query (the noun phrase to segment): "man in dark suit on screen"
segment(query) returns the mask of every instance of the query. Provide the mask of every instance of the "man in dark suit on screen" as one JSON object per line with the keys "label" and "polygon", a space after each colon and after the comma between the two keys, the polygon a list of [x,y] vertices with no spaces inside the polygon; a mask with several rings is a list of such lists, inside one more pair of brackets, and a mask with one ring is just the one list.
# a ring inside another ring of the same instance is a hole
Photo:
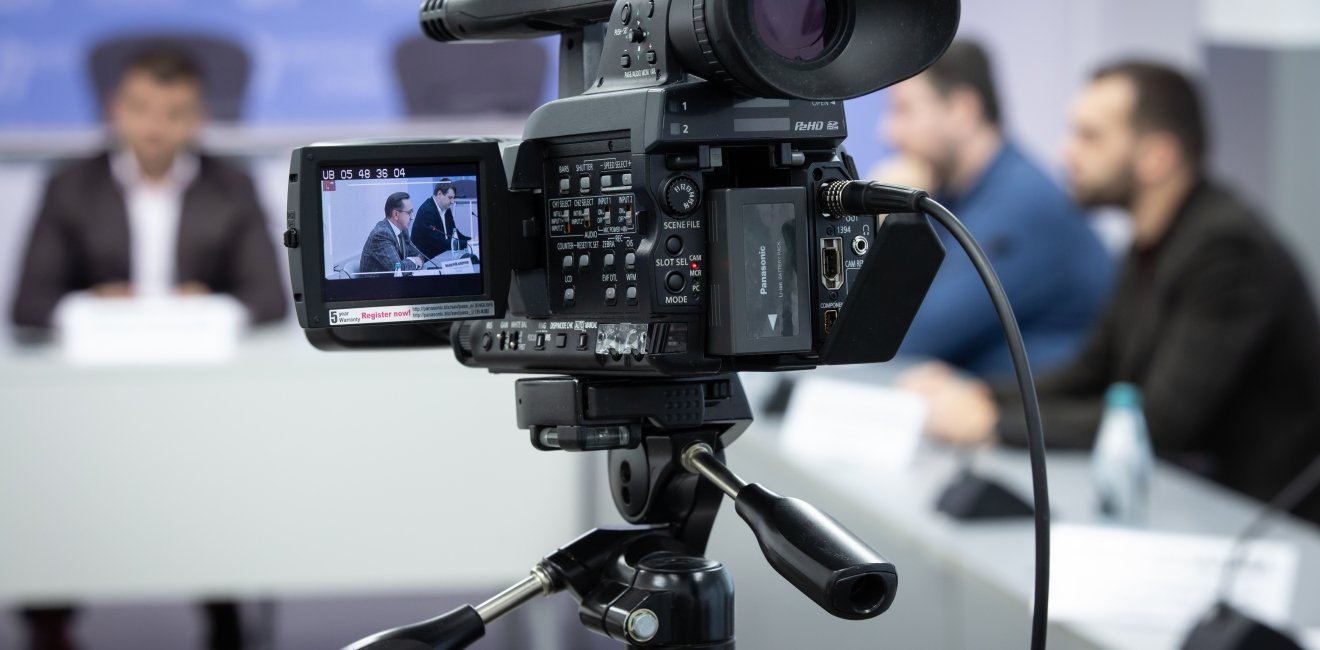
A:
{"label": "man in dark suit on screen", "polygon": [[183,54],[165,49],[144,52],[129,63],[106,107],[113,139],[105,152],[67,166],[49,181],[28,243],[11,315],[14,324],[35,331],[50,329],[57,304],[70,293],[85,292],[104,297],[220,293],[230,294],[243,304],[254,324],[278,320],[287,312],[286,290],[278,270],[274,245],[250,178],[242,171],[196,150],[196,139],[205,120],[202,75],[193,61]]}
{"label": "man in dark suit on screen", "polygon": [[467,249],[469,237],[458,231],[452,209],[457,196],[452,181],[443,179],[434,186],[432,197],[428,199],[418,208],[415,227],[413,227],[412,236],[417,248],[429,258],[433,258],[442,253],[451,250],[453,237],[457,235],[460,249]]}
{"label": "man in dark suit on screen", "polygon": [[398,270],[409,272],[421,269],[425,261],[417,247],[410,239],[409,228],[413,213],[410,197],[407,193],[399,192],[389,196],[384,206],[385,218],[378,222],[370,233],[364,246],[360,260],[360,273],[383,273]]}

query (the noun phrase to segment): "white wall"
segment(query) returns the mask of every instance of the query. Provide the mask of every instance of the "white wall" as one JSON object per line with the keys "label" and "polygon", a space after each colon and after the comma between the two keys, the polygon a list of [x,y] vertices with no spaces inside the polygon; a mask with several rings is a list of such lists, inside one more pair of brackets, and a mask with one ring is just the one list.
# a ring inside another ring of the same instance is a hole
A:
{"label": "white wall", "polygon": [[970,0],[964,2],[960,37],[979,40],[992,54],[1009,130],[1035,157],[1056,169],[1060,164],[1059,152],[1068,126],[1067,110],[1073,97],[1094,68],[1108,61],[1128,56],[1150,56],[1194,70],[1201,68],[1198,4],[1197,0]]}

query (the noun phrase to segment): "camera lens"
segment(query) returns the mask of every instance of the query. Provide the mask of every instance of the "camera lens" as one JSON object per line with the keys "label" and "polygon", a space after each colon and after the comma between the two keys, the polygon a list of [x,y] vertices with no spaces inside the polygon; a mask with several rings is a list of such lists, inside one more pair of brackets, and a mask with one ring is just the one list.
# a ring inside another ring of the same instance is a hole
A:
{"label": "camera lens", "polygon": [[695,75],[739,93],[755,97],[837,100],[864,95],[916,74],[939,58],[952,40],[959,22],[960,0],[702,0],[671,0],[668,27],[670,41],[683,66]]}
{"label": "camera lens", "polygon": [[836,18],[829,10],[830,0],[752,0],[755,25],[761,40],[774,52],[788,59],[810,61],[819,57],[824,53],[836,27],[831,20]]}

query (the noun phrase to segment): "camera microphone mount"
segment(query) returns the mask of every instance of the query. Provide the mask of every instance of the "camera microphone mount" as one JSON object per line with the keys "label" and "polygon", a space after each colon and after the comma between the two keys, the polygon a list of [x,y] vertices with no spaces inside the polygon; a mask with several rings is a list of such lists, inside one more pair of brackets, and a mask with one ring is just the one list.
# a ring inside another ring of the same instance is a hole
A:
{"label": "camera microphone mount", "polygon": [[583,626],[637,649],[734,649],[734,589],[727,569],[703,555],[723,496],[733,498],[738,515],[750,526],[767,561],[787,580],[833,616],[856,620],[873,618],[890,607],[898,585],[894,566],[828,515],[805,502],[781,496],[737,476],[723,463],[723,450],[747,428],[753,417],[736,374],[710,377],[645,381],[575,377],[522,379],[516,383],[519,426],[531,430],[533,445],[540,449],[608,450],[611,494],[620,513],[631,526],[594,529],[542,559],[523,580],[476,607],[465,606],[433,619],[383,632],[350,645],[348,650],[457,650],[481,638],[487,624],[537,596],[567,590],[578,603]]}

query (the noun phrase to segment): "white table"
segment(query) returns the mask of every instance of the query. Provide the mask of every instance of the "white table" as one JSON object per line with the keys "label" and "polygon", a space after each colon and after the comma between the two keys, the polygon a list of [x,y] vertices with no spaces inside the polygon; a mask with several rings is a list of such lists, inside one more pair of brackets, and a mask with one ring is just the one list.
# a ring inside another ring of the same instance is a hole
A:
{"label": "white table", "polygon": [[[836,620],[820,610],[768,567],[745,524],[726,506],[717,522],[708,555],[725,563],[732,572],[737,591],[737,629],[740,648],[838,648],[1007,649],[1028,647],[1033,558],[1031,521],[960,524],[932,510],[937,495],[957,469],[957,458],[945,450],[925,449],[911,467],[898,471],[813,464],[789,457],[776,442],[776,422],[767,420],[755,423],[728,451],[728,463],[744,478],[784,494],[806,499],[837,518],[895,563],[899,574],[899,594],[890,612],[868,622]],[[1253,516],[1259,504],[1163,463],[1157,468],[1152,491],[1151,529],[1164,532],[1232,536]],[[1064,622],[1050,625],[1049,648],[1160,650],[1176,648],[1183,631],[1142,629]],[[1294,624],[1304,628],[1320,627],[1320,530],[1309,524],[1286,520],[1266,537],[1296,543],[1301,553],[1300,578],[1294,601]],[[1094,510],[1087,460],[1084,455],[1053,453],[1048,462],[1055,523],[1088,523]],[[1030,495],[1030,478],[1025,451],[999,449],[980,455],[977,468],[1013,487],[1019,494]]]}
{"label": "white table", "polygon": [[513,378],[460,367],[448,349],[355,353],[323,353],[313,350],[296,330],[283,328],[247,340],[234,363],[182,368],[76,369],[63,364],[55,350],[0,349],[0,395],[0,603],[78,600],[191,599],[206,595],[228,597],[486,590],[519,580],[539,558],[583,531],[581,456],[535,451],[514,423]]}

